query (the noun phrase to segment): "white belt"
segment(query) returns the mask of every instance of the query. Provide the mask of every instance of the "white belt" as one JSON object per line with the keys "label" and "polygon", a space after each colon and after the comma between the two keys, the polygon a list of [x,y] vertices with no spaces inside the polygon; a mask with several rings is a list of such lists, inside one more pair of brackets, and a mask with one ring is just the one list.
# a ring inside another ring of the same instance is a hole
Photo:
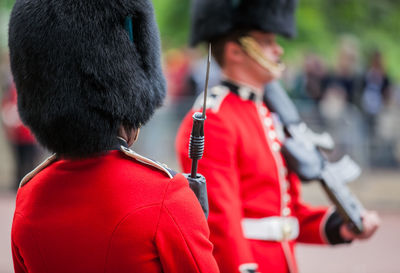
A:
{"label": "white belt", "polygon": [[297,238],[299,234],[299,224],[297,218],[293,217],[267,217],[265,218],[244,218],[242,221],[242,226],[244,237],[248,239],[264,240],[269,241],[276,241],[293,240]]}

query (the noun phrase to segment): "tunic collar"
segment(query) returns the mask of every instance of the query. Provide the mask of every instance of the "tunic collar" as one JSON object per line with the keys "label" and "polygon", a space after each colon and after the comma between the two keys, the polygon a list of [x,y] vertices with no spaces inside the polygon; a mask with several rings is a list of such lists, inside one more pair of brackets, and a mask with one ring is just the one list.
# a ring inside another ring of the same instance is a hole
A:
{"label": "tunic collar", "polygon": [[260,94],[251,87],[245,85],[241,85],[233,82],[229,80],[222,80],[221,85],[225,86],[233,93],[237,95],[243,100],[250,100],[256,102],[261,102],[262,100],[262,94]]}
{"label": "tunic collar", "polygon": [[122,149],[120,147],[122,146],[126,148],[129,148],[128,144],[125,139],[122,139],[124,138],[118,136],[116,139],[114,147],[113,146],[112,150],[118,150]]}

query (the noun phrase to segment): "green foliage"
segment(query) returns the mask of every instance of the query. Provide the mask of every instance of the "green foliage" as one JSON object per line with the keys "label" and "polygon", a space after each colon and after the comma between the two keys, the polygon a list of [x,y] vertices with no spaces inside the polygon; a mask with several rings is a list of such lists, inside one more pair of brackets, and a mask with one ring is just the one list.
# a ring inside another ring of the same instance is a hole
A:
{"label": "green foliage", "polygon": [[306,5],[299,5],[297,12],[297,35],[294,39],[288,40],[280,39],[280,42],[285,49],[285,59],[296,62],[296,63],[300,62],[305,52],[313,52],[318,54],[322,54],[330,58],[330,54],[326,54],[333,52],[335,48],[335,38],[332,32],[327,31],[328,27],[328,22],[326,17],[316,5],[321,2],[309,0],[310,4]]}
{"label": "green foliage", "polygon": [[372,50],[378,49],[382,52],[386,62],[390,74],[398,80],[400,80],[400,70],[397,61],[400,54],[400,50],[398,46],[400,39],[398,32],[400,28],[400,22],[398,19],[400,16],[400,1],[394,0],[325,0],[321,6],[321,10],[329,20],[329,31],[335,35],[339,35],[344,32],[353,33],[359,40],[361,44],[361,50],[364,56],[368,56]]}
{"label": "green foliage", "polygon": [[15,2],[15,0],[0,0],[0,9],[10,9]]}
{"label": "green foliage", "polygon": [[[302,0],[298,4],[297,17],[297,23],[298,33],[297,37],[291,40],[279,39],[285,50],[285,59],[290,62],[300,64],[304,55],[309,52],[313,52],[324,57],[327,63],[334,65],[340,38],[344,34],[350,34],[359,40],[361,54],[365,61],[371,50],[378,49],[383,52],[390,74],[400,81],[400,69],[397,64],[400,54],[400,49],[397,45],[400,41],[400,37],[397,33],[400,28],[400,1],[395,0]],[[162,37],[165,48],[183,46],[187,43],[189,27],[189,14],[190,0],[153,0]]]}
{"label": "green foliage", "polygon": [[361,61],[365,64],[369,55],[372,51],[377,49],[382,52],[390,75],[398,81],[400,80],[400,68],[397,61],[400,60],[400,37],[398,33],[400,29],[400,1],[392,0],[301,0],[297,12],[298,36],[295,40],[282,42],[290,59],[298,60],[306,52],[310,51],[322,55],[330,64],[334,64],[338,45],[340,38],[343,34],[352,34],[359,42],[362,59]]}
{"label": "green foliage", "polygon": [[163,48],[178,47],[183,46],[187,43],[188,39],[189,28],[190,20],[190,0],[153,0],[153,2],[156,14],[156,18],[159,25],[160,31],[162,38]]}

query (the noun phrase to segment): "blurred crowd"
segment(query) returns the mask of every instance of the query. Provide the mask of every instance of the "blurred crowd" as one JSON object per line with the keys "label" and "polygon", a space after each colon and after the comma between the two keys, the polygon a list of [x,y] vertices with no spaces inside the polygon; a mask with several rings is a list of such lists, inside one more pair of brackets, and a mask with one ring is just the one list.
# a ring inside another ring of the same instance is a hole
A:
{"label": "blurred crowd", "polygon": [[[364,167],[369,168],[379,167],[394,168],[400,166],[400,126],[398,118],[400,114],[400,88],[391,78],[385,69],[384,54],[377,49],[364,55],[360,52],[356,39],[344,38],[339,45],[335,64],[329,66],[325,58],[314,53],[305,54],[302,65],[291,64],[289,60],[285,60],[288,68],[282,80],[283,85],[297,106],[303,118],[312,129],[318,132],[326,131],[331,134],[337,144],[331,159],[338,159],[344,154],[349,154]],[[173,144],[176,130],[182,118],[190,108],[196,96],[203,91],[206,71],[206,59],[202,51],[184,48],[182,49],[170,49],[164,53],[164,70],[168,85],[168,101],[153,123],[158,122],[161,126],[151,126],[160,132],[145,131],[137,149],[167,162],[169,157],[174,157]],[[4,52],[1,56],[0,69],[1,113],[2,127],[0,131],[7,140],[14,155],[15,175],[14,187],[16,188],[21,178],[38,163],[43,153],[28,129],[22,124],[17,111],[17,100],[15,86],[12,80],[9,65],[8,55]],[[209,86],[217,85],[221,76],[218,66],[212,62]],[[164,134],[163,140],[154,141],[154,137]],[[160,141],[163,148],[153,145]]]}
{"label": "blurred crowd", "polygon": [[337,144],[337,154],[349,153],[361,163],[370,167],[394,167],[398,165],[400,158],[400,130],[397,118],[400,110],[400,100],[398,86],[392,81],[385,68],[384,56],[377,48],[366,56],[365,66],[360,66],[360,54],[357,45],[354,41],[344,40],[338,50],[337,62],[333,68],[328,67],[321,56],[310,54],[305,57],[302,71],[296,74],[288,84],[292,96],[309,123],[320,130],[327,130],[334,138]]}

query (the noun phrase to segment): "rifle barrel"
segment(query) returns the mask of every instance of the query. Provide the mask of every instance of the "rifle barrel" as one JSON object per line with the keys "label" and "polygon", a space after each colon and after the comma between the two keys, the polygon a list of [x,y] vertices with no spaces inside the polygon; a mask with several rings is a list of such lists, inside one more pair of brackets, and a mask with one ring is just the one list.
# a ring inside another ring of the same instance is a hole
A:
{"label": "rifle barrel", "polygon": [[203,107],[202,118],[205,119],[206,105],[207,93],[208,89],[209,75],[211,60],[211,43],[209,43],[208,53],[207,64],[207,68],[205,84],[204,97],[204,102]]}

